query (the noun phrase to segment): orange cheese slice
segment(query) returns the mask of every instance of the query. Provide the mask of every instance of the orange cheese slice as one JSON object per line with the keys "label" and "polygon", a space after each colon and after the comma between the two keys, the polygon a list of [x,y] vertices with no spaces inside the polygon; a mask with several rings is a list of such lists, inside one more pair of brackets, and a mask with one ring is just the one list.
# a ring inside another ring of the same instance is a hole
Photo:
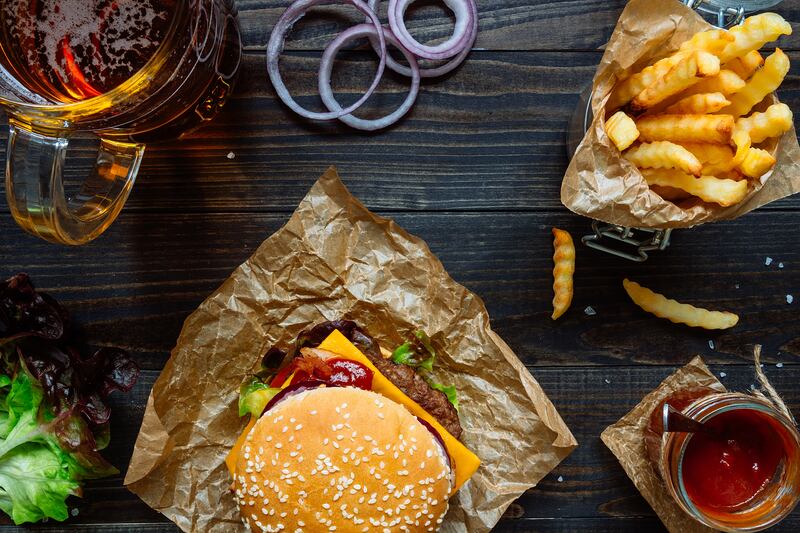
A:
{"label": "orange cheese slice", "polygon": [[[404,393],[387,378],[381,374],[371,361],[342,334],[338,330],[334,330],[319,346],[320,349],[332,352],[349,359],[359,362],[372,370],[374,374],[372,388],[374,392],[381,394],[394,401],[403,405],[414,415],[424,420],[434,428],[442,438],[449,454],[455,465],[455,484],[452,493],[456,492],[476,471],[480,465],[480,459],[447,431],[438,421]],[[238,439],[225,461],[232,476],[233,474],[237,457],[247,435],[255,424],[255,419],[253,418]]]}
{"label": "orange cheese slice", "polygon": [[441,436],[449,454],[455,464],[455,482],[454,493],[474,474],[480,465],[480,459],[447,431],[435,418],[425,411],[422,407],[407,396],[387,378],[381,374],[371,361],[342,334],[338,330],[334,330],[320,345],[320,349],[330,351],[356,361],[370,368],[374,373],[372,390],[383,395],[392,400],[403,405],[413,414],[429,423]]}

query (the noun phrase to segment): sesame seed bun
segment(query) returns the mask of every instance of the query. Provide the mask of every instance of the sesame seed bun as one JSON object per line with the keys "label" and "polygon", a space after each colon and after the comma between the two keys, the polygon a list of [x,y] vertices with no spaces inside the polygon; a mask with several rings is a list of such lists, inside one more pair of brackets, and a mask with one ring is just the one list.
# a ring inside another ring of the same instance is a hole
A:
{"label": "sesame seed bun", "polygon": [[237,461],[234,488],[243,521],[254,532],[298,531],[313,532],[325,531],[352,532],[372,531],[403,532],[437,531],[448,508],[452,472],[449,461],[434,435],[401,405],[379,394],[356,388],[323,387],[298,394],[280,402],[262,416],[248,435]]}

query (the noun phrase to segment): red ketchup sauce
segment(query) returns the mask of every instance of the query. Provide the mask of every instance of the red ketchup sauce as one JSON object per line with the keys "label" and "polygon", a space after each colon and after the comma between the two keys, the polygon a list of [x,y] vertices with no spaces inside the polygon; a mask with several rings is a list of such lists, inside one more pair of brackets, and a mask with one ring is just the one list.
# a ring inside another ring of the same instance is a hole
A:
{"label": "red ketchup sauce", "polygon": [[783,428],[768,416],[753,409],[734,409],[715,416],[705,423],[716,435],[695,433],[688,442],[684,454],[681,472],[684,486],[689,497],[698,508],[716,512],[730,512],[752,500],[772,481],[781,463],[788,457],[784,447]]}

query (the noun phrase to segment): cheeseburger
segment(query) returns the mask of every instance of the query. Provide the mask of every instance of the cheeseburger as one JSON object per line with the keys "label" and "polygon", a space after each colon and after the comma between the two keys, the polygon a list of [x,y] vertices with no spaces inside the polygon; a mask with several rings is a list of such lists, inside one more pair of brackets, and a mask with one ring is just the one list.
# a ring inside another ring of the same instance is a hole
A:
{"label": "cheeseburger", "polygon": [[422,532],[438,530],[448,509],[448,499],[473,475],[481,461],[458,440],[462,432],[455,389],[438,384],[430,377],[436,353],[423,331],[391,352],[382,349],[373,338],[351,321],[325,322],[302,332],[289,352],[273,348],[264,357],[261,371],[241,386],[240,415],[250,415],[250,421],[225,461],[234,480],[232,486],[243,522],[252,531]]}

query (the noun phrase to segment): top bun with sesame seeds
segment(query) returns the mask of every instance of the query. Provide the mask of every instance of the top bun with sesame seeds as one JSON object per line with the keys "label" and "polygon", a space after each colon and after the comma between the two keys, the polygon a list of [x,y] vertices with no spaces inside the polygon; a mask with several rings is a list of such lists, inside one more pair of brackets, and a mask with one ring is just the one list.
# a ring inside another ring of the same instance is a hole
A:
{"label": "top bun with sesame seeds", "polygon": [[437,531],[447,510],[453,482],[450,460],[434,434],[403,406],[377,393],[352,387],[322,387],[289,396],[264,413],[247,436],[235,466],[234,491],[245,524],[254,532],[300,531],[313,532],[329,531],[348,532],[412,532]]}

